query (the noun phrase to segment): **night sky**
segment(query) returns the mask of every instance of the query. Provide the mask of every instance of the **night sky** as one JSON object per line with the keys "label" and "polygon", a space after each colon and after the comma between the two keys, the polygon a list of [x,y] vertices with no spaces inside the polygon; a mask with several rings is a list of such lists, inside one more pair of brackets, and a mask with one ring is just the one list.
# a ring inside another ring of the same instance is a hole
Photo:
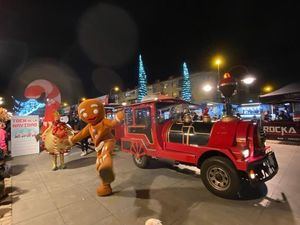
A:
{"label": "night sky", "polygon": [[291,1],[221,1],[166,1],[160,0],[140,1],[28,1],[0,1],[0,95],[12,96],[22,99],[25,86],[31,81],[38,78],[45,78],[57,84],[61,90],[63,100],[73,102],[81,96],[96,97],[108,92],[115,85],[121,86],[123,90],[136,87],[137,81],[138,53],[142,54],[146,71],[150,83],[158,79],[163,80],[172,75],[180,76],[182,63],[186,61],[191,72],[214,70],[211,61],[214,55],[220,54],[227,60],[222,69],[222,73],[235,67],[233,73],[246,73],[245,69],[235,66],[242,65],[257,77],[257,85],[269,83],[279,87],[289,83],[299,81],[298,62],[300,58],[299,37],[299,13],[297,6]]}

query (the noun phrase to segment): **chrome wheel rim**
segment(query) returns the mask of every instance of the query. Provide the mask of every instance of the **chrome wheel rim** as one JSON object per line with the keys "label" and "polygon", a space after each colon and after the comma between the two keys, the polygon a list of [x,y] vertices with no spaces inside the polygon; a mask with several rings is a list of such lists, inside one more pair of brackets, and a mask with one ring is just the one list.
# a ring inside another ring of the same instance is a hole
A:
{"label": "chrome wheel rim", "polygon": [[134,158],[137,164],[142,164],[142,157],[138,158],[137,156],[134,156]]}
{"label": "chrome wheel rim", "polygon": [[206,176],[209,183],[213,188],[220,191],[224,191],[228,189],[229,188],[231,184],[231,180],[229,174],[223,169],[219,167],[215,166],[211,166],[207,171]]}

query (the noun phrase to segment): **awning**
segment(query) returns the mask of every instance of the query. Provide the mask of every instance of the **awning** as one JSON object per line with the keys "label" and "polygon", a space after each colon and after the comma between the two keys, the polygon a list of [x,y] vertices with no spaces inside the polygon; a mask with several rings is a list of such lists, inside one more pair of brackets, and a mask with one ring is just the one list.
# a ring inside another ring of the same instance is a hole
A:
{"label": "awning", "polygon": [[300,102],[300,83],[292,83],[270,93],[263,95],[261,95],[259,96],[260,102],[270,104],[274,104],[290,102]]}

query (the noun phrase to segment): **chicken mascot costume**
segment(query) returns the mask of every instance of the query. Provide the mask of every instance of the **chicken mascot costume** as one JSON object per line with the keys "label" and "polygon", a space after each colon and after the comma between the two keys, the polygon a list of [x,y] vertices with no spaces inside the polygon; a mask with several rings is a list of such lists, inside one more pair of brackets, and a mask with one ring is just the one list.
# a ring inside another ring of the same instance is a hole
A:
{"label": "chicken mascot costume", "polygon": [[[44,141],[44,146],[47,152],[53,157],[52,160],[52,170],[57,170],[58,168],[63,169],[67,168],[66,167],[64,163],[64,153],[68,152],[71,148],[70,144],[68,140],[74,135],[74,133],[71,127],[67,124],[63,122],[60,122],[60,115],[58,112],[54,112],[54,121],[50,123],[48,124],[50,124],[47,129],[43,132],[41,136],[43,141]],[[57,166],[57,159],[58,155],[60,159],[60,167]]]}
{"label": "chicken mascot costume", "polygon": [[117,113],[114,120],[110,120],[105,118],[105,114],[104,107],[100,100],[96,99],[87,99],[81,103],[78,107],[78,114],[81,120],[82,120],[88,124],[78,133],[74,136],[70,138],[70,143],[73,145],[79,141],[90,136],[94,142],[96,153],[97,151],[96,169],[99,173],[100,178],[102,181],[97,189],[97,194],[100,196],[106,196],[112,194],[112,190],[110,184],[114,181],[115,177],[113,170],[112,156],[112,152],[114,148],[115,142],[114,136],[112,135],[111,130],[119,123],[124,119],[124,113],[125,112],[121,111]]}

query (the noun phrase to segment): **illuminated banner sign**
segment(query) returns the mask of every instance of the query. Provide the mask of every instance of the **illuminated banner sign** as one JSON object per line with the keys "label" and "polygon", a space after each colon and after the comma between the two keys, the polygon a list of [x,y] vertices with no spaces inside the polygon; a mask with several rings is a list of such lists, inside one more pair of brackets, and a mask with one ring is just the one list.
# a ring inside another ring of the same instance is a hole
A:
{"label": "illuminated banner sign", "polygon": [[29,154],[39,153],[39,143],[36,139],[36,135],[40,134],[39,133],[39,117],[37,116],[13,116],[11,120],[11,148],[12,156],[28,155]]}
{"label": "illuminated banner sign", "polygon": [[262,124],[263,129],[266,134],[267,139],[283,140],[294,141],[300,141],[300,122],[291,122],[279,121],[276,121],[272,122],[267,122]]}

